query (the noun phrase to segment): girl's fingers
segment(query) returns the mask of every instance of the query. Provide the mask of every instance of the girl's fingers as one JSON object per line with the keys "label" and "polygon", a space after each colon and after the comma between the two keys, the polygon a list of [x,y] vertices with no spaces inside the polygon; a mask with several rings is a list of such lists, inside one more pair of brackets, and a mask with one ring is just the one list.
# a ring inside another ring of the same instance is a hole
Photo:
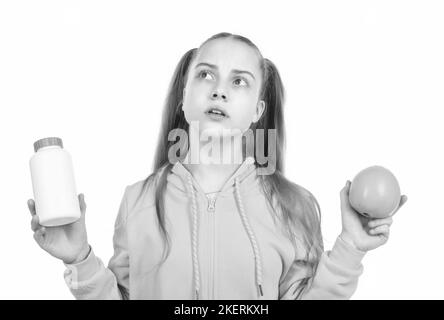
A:
{"label": "girl's fingers", "polygon": [[39,243],[40,243],[41,239],[41,237],[40,230],[36,230],[38,231],[34,232],[33,236],[36,242]]}
{"label": "girl's fingers", "polygon": [[348,179],[344,187],[341,189],[340,194],[341,210],[342,212],[346,212],[350,208],[349,197],[348,199],[349,193],[349,191],[351,183]]}
{"label": "girl's fingers", "polygon": [[399,205],[395,211],[393,212],[391,216],[393,216],[406,202],[408,198],[406,195],[402,195],[400,201]]}
{"label": "girl's fingers", "polygon": [[374,219],[368,222],[368,227],[370,228],[374,228],[381,225],[385,225],[386,224],[390,226],[393,222],[393,218],[392,217],[388,217],[386,218],[378,219]]}
{"label": "girl's fingers", "polygon": [[376,227],[369,230],[369,233],[372,235],[377,235],[382,233],[383,234],[388,234],[389,232],[389,225],[384,224]]}
{"label": "girl's fingers", "polygon": [[33,215],[31,222],[31,227],[32,231],[36,232],[35,231],[42,227],[39,223],[39,219],[37,215]]}
{"label": "girl's fingers", "polygon": [[29,210],[32,216],[34,216],[36,214],[35,209],[35,204],[34,200],[30,199],[27,202]]}
{"label": "girl's fingers", "polygon": [[79,203],[82,216],[83,215],[85,214],[86,210],[86,204],[84,199],[84,195],[85,194],[81,193],[78,195]]}
{"label": "girl's fingers", "polygon": [[407,195],[403,195],[401,196],[400,207],[403,205],[404,205],[408,198]]}
{"label": "girl's fingers", "polygon": [[377,235],[381,241],[381,244],[385,244],[388,241],[389,237],[389,232],[385,233],[382,233],[378,235]]}
{"label": "girl's fingers", "polygon": [[42,246],[44,242],[45,232],[45,227],[43,227],[34,232],[33,236],[36,242],[43,248]]}

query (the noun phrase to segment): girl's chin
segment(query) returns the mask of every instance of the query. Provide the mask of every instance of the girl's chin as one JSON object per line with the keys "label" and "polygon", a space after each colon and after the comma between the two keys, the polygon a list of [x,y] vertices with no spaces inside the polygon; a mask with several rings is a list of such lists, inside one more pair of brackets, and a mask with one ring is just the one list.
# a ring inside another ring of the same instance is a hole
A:
{"label": "girl's chin", "polygon": [[206,118],[205,120],[195,121],[191,121],[190,126],[190,131],[194,132],[194,133],[198,132],[200,136],[204,137],[207,136],[237,136],[241,135],[245,130],[235,127],[233,127],[231,122],[225,121],[208,121]]}
{"label": "girl's chin", "polygon": [[202,125],[201,123],[199,130],[201,135],[204,136],[235,136],[242,135],[242,133],[241,129],[237,128],[235,128],[222,124],[207,123],[203,123]]}

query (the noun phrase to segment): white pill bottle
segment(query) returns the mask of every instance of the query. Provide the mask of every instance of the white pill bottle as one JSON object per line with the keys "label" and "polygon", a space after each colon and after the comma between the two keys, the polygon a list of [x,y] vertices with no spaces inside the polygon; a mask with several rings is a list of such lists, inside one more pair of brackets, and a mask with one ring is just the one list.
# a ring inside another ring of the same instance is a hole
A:
{"label": "white pill bottle", "polygon": [[72,160],[71,156],[63,147],[62,139],[55,137],[49,137],[38,140],[34,144],[34,149],[35,153],[30,160],[30,166],[36,213],[39,218],[39,223],[44,226],[58,226],[68,224],[74,222],[79,219],[81,215],[78,197],[77,196]]}

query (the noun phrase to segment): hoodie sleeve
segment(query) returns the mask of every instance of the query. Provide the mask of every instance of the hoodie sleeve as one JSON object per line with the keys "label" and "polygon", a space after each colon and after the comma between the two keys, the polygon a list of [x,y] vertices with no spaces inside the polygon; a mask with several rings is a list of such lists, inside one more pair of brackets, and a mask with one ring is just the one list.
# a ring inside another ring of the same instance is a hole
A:
{"label": "hoodie sleeve", "polygon": [[75,264],[65,264],[66,268],[64,275],[65,282],[73,295],[77,299],[129,299],[129,259],[127,247],[127,236],[126,232],[127,212],[127,201],[126,197],[128,186],[123,195],[115,224],[113,240],[114,253],[109,262],[108,267],[104,267],[102,260],[96,256],[91,248],[89,254],[85,260]]}
{"label": "hoodie sleeve", "polygon": [[363,271],[363,267],[361,262],[366,252],[358,250],[346,242],[339,236],[338,236],[332,250],[324,252],[320,259],[314,276],[311,275],[311,269],[304,260],[295,260],[282,281],[279,289],[280,295],[280,299],[314,299],[332,300],[335,299],[349,299],[353,294],[357,287],[359,277]]}

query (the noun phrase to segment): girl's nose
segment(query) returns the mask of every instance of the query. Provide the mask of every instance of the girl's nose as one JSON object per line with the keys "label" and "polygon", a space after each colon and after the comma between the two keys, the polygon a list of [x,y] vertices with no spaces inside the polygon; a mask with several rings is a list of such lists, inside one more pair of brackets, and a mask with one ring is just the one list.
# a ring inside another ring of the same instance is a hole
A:
{"label": "girl's nose", "polygon": [[217,92],[219,91],[214,91],[212,94],[212,98],[215,99],[217,99],[219,96],[222,97],[223,100],[226,100],[227,99],[225,94],[223,93]]}

